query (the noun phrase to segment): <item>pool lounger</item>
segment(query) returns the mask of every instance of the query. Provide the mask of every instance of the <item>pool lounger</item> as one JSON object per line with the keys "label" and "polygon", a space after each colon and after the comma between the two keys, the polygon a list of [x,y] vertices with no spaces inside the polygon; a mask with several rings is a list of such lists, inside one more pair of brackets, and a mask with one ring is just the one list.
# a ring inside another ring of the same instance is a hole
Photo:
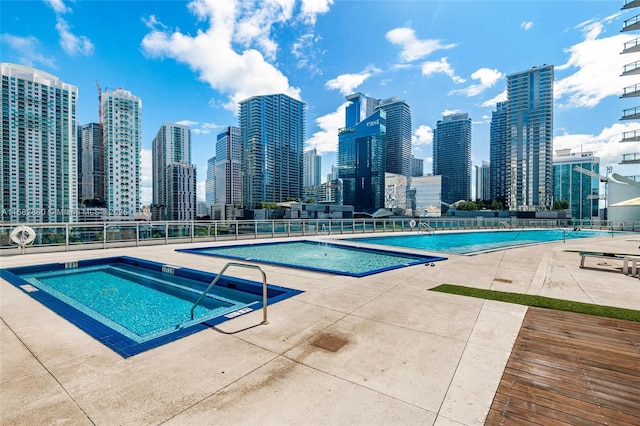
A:
{"label": "pool lounger", "polygon": [[638,266],[640,263],[640,255],[633,255],[620,253],[598,252],[580,252],[579,254],[581,257],[580,268],[584,268],[585,258],[590,257],[601,259],[608,259],[619,260],[623,261],[623,266],[622,271],[627,275],[635,276],[637,274]]}

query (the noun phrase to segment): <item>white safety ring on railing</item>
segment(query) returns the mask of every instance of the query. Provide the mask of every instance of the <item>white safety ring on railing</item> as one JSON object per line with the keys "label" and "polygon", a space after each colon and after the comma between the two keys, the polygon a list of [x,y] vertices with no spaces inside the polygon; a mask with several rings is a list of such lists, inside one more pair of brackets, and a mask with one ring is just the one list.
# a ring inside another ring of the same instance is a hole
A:
{"label": "white safety ring on railing", "polygon": [[416,226],[416,221],[412,219],[409,223],[410,227],[413,228]]}
{"label": "white safety ring on railing", "polygon": [[623,228],[625,224],[622,220],[620,223],[619,221],[619,227],[622,228]]}
{"label": "white safety ring on railing", "polygon": [[20,247],[23,247],[33,242],[36,236],[35,231],[31,228],[25,225],[20,225],[13,230],[10,235],[11,240],[15,243]]}

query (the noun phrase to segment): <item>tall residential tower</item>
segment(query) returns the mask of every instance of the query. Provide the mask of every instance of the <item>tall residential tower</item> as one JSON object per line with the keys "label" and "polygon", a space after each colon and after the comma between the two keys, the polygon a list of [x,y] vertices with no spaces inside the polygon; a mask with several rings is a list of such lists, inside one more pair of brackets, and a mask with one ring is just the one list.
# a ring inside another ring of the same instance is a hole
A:
{"label": "tall residential tower", "polygon": [[215,205],[223,206],[238,205],[242,203],[242,140],[240,128],[232,126],[229,126],[222,132],[217,135],[215,165]]}
{"label": "tall residential tower", "polygon": [[2,83],[2,152],[0,159],[2,182],[0,196],[0,206],[2,210],[2,221],[17,223],[66,222],[75,221],[78,204],[77,163],[77,139],[78,133],[76,117],[78,88],[62,81],[58,77],[31,67],[7,63],[1,63]]}
{"label": "tall residential tower", "polygon": [[458,113],[445,116],[437,122],[434,133],[433,152],[433,174],[442,176],[442,189],[441,198],[444,203],[449,204],[462,200],[468,200],[471,196],[471,141],[472,131],[471,120],[467,113]]}

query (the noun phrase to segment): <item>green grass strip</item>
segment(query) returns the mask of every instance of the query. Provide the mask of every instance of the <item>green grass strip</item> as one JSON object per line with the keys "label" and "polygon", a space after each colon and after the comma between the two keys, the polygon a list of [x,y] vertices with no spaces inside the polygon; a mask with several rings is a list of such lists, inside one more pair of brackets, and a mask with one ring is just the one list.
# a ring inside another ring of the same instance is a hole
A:
{"label": "green grass strip", "polygon": [[534,295],[530,295],[481,289],[447,284],[443,284],[429,290],[446,293],[499,301],[529,306],[553,309],[563,311],[594,315],[611,318],[640,322],[640,311],[636,310],[606,306],[580,302],[570,301]]}

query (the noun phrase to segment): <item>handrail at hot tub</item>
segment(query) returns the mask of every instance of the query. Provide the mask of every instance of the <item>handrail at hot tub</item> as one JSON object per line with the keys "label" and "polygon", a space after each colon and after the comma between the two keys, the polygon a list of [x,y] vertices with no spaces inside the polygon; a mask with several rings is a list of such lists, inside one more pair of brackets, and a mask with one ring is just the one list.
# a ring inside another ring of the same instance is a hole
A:
{"label": "handrail at hot tub", "polygon": [[262,324],[268,324],[267,315],[267,283],[266,274],[260,266],[249,264],[234,262],[228,262],[222,269],[194,304],[191,309],[191,319],[195,318],[194,317],[194,311],[197,306],[207,294],[223,275],[224,272],[231,266],[235,266],[244,268],[255,269],[259,270],[262,276],[263,280],[263,319]]}

